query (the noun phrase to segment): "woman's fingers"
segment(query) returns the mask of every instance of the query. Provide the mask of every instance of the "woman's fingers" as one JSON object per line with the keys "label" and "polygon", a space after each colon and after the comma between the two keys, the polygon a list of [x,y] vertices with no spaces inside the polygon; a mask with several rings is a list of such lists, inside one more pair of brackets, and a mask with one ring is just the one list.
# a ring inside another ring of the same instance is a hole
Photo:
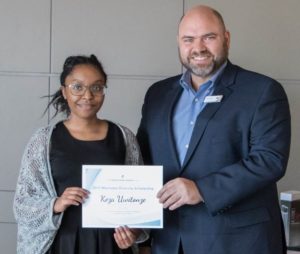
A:
{"label": "woman's fingers", "polygon": [[119,248],[124,249],[128,248],[136,241],[138,234],[139,230],[131,229],[130,230],[127,226],[123,226],[115,229],[114,237],[117,244]]}
{"label": "woman's fingers", "polygon": [[54,209],[53,207],[55,213],[59,213],[65,211],[69,206],[74,205],[78,206],[79,205],[84,202],[84,201],[87,197],[88,199],[89,191],[86,190],[79,187],[67,187],[60,197],[57,198],[54,205]]}

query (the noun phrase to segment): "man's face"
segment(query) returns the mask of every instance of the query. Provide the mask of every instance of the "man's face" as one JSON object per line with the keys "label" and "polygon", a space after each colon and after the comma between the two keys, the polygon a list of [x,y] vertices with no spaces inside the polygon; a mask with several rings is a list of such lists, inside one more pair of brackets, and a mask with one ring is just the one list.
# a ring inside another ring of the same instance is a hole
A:
{"label": "man's face", "polygon": [[196,76],[204,81],[217,71],[221,65],[225,62],[228,56],[229,44],[229,32],[225,30],[221,23],[216,17],[208,13],[198,14],[193,13],[183,18],[179,27],[178,40],[180,60],[186,69],[192,71],[192,76]]}

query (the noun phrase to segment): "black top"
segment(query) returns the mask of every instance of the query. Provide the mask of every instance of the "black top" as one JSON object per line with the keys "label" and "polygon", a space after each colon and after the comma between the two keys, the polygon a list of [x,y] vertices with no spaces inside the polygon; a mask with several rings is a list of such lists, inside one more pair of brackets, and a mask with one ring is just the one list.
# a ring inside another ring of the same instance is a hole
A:
{"label": "black top", "polygon": [[[51,139],[50,164],[57,195],[60,196],[67,187],[81,187],[82,164],[95,165],[123,165],[125,161],[125,146],[122,133],[118,126],[108,121],[109,126],[106,138],[102,140],[90,141],[84,141],[76,139],[71,135],[63,123],[59,122],[53,132]],[[113,237],[114,229],[108,229],[82,228],[82,218],[81,220],[82,206],[70,206],[64,213],[61,224],[54,241],[47,254],[118,254],[123,253],[117,246]]]}

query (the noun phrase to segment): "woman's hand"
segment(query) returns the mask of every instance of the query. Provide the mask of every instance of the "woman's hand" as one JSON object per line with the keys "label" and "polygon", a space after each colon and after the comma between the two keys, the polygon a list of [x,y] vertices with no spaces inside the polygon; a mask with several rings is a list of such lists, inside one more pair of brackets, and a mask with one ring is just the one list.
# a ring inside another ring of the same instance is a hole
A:
{"label": "woman's hand", "polygon": [[68,187],[70,188],[66,188],[62,195],[55,200],[54,207],[53,206],[54,213],[60,213],[65,211],[69,206],[73,205],[77,206],[84,202],[85,199],[88,198],[89,191],[86,190],[79,187]]}
{"label": "woman's hand", "polygon": [[114,237],[117,244],[120,249],[126,249],[130,247],[136,240],[142,231],[143,230],[137,229],[131,229],[126,226],[123,226],[115,229]]}

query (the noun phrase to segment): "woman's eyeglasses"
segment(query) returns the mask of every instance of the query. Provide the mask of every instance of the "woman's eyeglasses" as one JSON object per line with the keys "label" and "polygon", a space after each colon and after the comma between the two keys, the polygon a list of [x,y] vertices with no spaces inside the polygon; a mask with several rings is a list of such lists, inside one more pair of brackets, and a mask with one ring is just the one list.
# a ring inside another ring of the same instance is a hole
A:
{"label": "woman's eyeglasses", "polygon": [[87,89],[95,96],[101,96],[105,94],[107,88],[106,85],[95,84],[90,86],[86,86],[79,83],[72,83],[74,84],[70,84],[66,86],[69,87],[71,94],[77,96],[81,96],[85,94],[87,90]]}

